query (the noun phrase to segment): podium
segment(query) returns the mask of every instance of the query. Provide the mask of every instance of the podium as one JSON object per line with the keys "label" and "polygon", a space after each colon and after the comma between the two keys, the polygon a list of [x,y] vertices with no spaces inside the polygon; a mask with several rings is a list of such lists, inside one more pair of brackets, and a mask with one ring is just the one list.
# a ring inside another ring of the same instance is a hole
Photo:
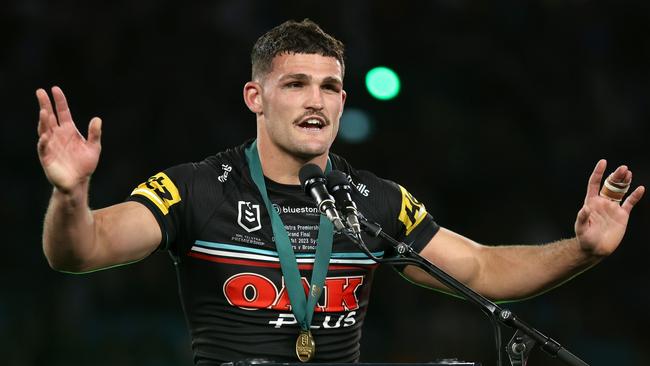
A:
{"label": "podium", "polygon": [[463,361],[443,360],[427,363],[353,363],[306,363],[276,363],[264,364],[264,366],[303,366],[307,365],[312,366],[482,366],[478,363],[468,362]]}
{"label": "podium", "polygon": [[221,366],[256,366],[260,365],[265,366],[306,366],[304,365],[313,366],[481,366],[480,363],[461,361],[454,359],[443,359],[425,363],[311,363],[289,362],[287,363],[271,362],[267,360],[254,360],[245,360],[233,362],[222,363]]}

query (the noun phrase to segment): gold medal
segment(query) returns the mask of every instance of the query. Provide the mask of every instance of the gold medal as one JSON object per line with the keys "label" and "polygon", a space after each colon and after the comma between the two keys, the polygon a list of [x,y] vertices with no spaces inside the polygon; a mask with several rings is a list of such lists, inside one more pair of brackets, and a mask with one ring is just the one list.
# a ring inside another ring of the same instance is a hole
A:
{"label": "gold medal", "polygon": [[315,342],[313,336],[309,330],[301,330],[296,342],[296,354],[298,358],[301,362],[306,362],[310,361],[313,357],[315,353]]}

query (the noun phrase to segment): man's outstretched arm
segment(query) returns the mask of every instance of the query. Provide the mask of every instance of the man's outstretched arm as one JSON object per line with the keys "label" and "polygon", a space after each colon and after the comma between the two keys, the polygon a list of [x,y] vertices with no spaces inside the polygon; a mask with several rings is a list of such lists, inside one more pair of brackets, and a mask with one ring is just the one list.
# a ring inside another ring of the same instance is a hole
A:
{"label": "man's outstretched arm", "polygon": [[[497,300],[513,300],[533,296],[556,286],[594,265],[613,252],[620,244],[625,233],[631,210],[644,194],[645,188],[640,186],[629,195],[622,205],[598,194],[607,162],[601,159],[596,166],[589,180],[584,205],[578,213],[575,225],[576,237],[541,245],[510,245],[488,246],[479,244],[463,236],[443,228],[434,236],[421,252],[423,256],[473,289],[487,297]],[[444,289],[440,283],[415,267],[407,267],[404,272],[407,277],[423,285]],[[632,174],[626,166],[621,166],[610,176],[614,182],[631,183]]]}
{"label": "man's outstretched arm", "polygon": [[101,120],[96,117],[90,121],[87,140],[80,134],[74,123],[64,95],[60,88],[53,86],[52,91],[56,109],[54,109],[45,90],[39,89],[36,94],[40,107],[38,129],[39,140],[37,147],[40,161],[47,178],[54,188],[46,214],[43,235],[43,249],[46,257],[52,268],[63,271],[83,272],[131,262],[142,259],[155,250],[162,237],[159,227],[152,213],[142,205],[134,202],[127,202],[91,212],[88,203],[89,180],[97,166],[101,149]]}

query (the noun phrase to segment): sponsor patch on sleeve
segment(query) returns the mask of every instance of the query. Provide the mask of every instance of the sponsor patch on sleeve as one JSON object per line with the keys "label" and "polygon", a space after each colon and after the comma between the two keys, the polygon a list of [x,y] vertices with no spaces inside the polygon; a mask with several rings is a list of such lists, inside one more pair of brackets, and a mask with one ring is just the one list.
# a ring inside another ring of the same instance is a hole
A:
{"label": "sponsor patch on sleeve", "polygon": [[171,206],[181,201],[181,198],[177,188],[170,178],[165,173],[161,172],[151,177],[132,191],[131,195],[140,195],[145,197],[157,206],[160,211],[165,215],[167,215]]}
{"label": "sponsor patch on sleeve", "polygon": [[419,223],[426,217],[427,212],[425,206],[414,198],[403,186],[399,186],[402,196],[401,210],[398,218],[404,225],[406,229],[406,235],[410,234],[411,231],[416,228]]}

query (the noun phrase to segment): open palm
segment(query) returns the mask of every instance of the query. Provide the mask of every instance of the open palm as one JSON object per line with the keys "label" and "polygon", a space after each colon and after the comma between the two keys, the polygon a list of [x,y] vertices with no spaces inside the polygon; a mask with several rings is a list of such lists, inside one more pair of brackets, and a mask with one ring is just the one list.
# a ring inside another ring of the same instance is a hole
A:
{"label": "open palm", "polygon": [[[606,167],[606,160],[599,160],[589,180],[587,192],[584,204],[578,214],[575,226],[576,235],[583,249],[596,255],[603,256],[611,254],[618,246],[622,240],[625,233],[631,210],[643,195],[645,188],[641,186],[634,190],[622,204],[622,205],[598,194]],[[632,178],[632,172],[624,165],[617,168],[608,178],[616,182],[631,184]]]}
{"label": "open palm", "polygon": [[96,117],[90,121],[87,140],[81,135],[74,123],[64,95],[61,89],[53,86],[52,93],[56,109],[56,114],[45,90],[38,88],[36,95],[40,105],[38,129],[39,140],[38,145],[38,153],[41,164],[48,179],[56,188],[67,193],[80,184],[87,182],[97,166],[101,149],[100,139],[101,135],[101,120]]}

